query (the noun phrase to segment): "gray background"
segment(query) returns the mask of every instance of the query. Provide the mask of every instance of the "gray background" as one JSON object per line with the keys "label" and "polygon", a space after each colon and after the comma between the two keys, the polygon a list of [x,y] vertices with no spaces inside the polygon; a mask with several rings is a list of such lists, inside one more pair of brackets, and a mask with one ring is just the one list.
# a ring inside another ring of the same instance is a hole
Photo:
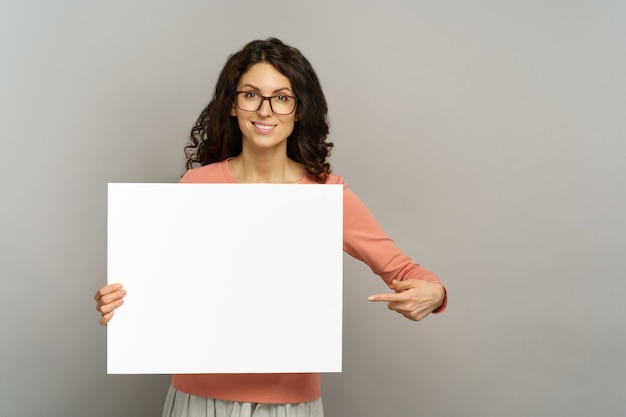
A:
{"label": "gray background", "polygon": [[167,376],[106,376],[106,330],[99,326],[92,295],[106,280],[106,182],[175,182],[183,172],[182,149],[193,121],[209,99],[217,74],[228,55],[250,40],[274,35],[299,48],[314,64],[329,100],[335,171],[342,174],[405,251],[441,276],[450,290],[450,310],[416,325],[365,298],[386,288],[363,264],[346,258],[345,274],[344,373],[324,375],[323,388],[327,416],[621,416],[626,414],[626,314],[624,268],[626,194],[623,188],[626,176],[626,3],[622,1],[386,1],[379,4],[321,1],[304,3],[270,0],[258,2],[147,1],[1,1],[0,5],[1,271],[2,282],[0,414],[8,416],[158,416],[168,384]]}

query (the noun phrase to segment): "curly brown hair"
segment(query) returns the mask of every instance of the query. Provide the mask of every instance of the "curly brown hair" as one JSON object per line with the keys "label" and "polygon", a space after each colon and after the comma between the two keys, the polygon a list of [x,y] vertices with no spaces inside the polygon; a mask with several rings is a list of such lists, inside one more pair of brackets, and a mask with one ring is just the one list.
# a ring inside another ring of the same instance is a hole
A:
{"label": "curly brown hair", "polygon": [[201,113],[191,131],[189,143],[185,146],[186,168],[190,169],[198,165],[203,166],[239,155],[242,150],[242,135],[236,117],[230,115],[236,98],[236,89],[241,77],[252,65],[262,62],[270,64],[290,80],[294,93],[298,99],[296,110],[297,118],[293,131],[287,141],[287,157],[304,165],[309,176],[323,184],[331,171],[330,165],[326,160],[334,144],[326,141],[329,131],[327,116],[328,108],[319,80],[310,63],[298,49],[287,45],[275,37],[264,40],[255,40],[245,45],[242,50],[231,55],[220,73],[212,100]]}

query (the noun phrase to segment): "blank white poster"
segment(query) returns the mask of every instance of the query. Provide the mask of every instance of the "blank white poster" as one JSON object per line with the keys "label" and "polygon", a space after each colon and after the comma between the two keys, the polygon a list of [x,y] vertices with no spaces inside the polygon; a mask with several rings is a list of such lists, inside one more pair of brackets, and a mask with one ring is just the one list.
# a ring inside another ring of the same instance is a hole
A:
{"label": "blank white poster", "polygon": [[343,185],[225,184],[108,184],[108,283],[121,282],[127,291],[125,301],[108,325],[108,374],[140,373],[251,373],[340,372],[342,343],[342,251]]}

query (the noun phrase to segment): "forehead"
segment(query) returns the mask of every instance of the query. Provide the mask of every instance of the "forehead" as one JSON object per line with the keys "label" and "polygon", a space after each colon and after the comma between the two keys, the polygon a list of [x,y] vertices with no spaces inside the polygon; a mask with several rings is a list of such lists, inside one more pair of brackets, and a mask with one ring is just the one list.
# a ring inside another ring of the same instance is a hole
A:
{"label": "forehead", "polygon": [[251,66],[241,77],[237,86],[240,88],[246,85],[254,87],[264,91],[267,90],[270,92],[286,89],[292,90],[291,84],[288,78],[280,72],[272,65],[268,63],[258,63]]}

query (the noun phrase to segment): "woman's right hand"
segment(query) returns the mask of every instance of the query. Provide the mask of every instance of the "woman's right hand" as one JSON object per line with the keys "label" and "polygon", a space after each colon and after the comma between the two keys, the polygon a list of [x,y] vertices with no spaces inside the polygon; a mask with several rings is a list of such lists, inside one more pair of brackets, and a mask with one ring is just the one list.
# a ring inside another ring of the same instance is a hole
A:
{"label": "woman's right hand", "polygon": [[99,289],[95,295],[94,298],[97,304],[95,309],[100,312],[102,316],[99,322],[101,325],[106,326],[111,319],[114,313],[114,310],[123,304],[126,291],[120,283],[117,283],[104,286]]}

